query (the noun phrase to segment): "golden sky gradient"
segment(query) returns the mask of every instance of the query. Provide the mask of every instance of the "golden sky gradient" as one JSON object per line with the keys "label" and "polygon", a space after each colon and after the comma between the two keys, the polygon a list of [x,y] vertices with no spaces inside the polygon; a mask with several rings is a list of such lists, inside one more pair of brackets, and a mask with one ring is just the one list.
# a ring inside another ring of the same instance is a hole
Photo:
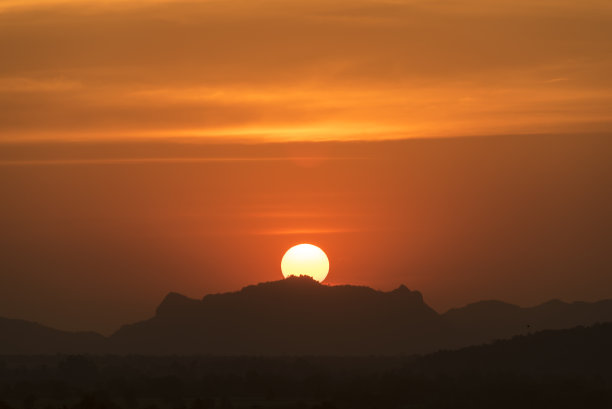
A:
{"label": "golden sky gradient", "polygon": [[71,1],[4,1],[0,9],[0,133],[2,140],[49,139],[67,140],[195,137],[206,139],[261,140],[397,139],[413,137],[610,130],[611,117],[612,7],[608,1],[479,1],[363,1],[299,1],[106,1]]}
{"label": "golden sky gradient", "polygon": [[591,0],[401,0],[165,1],[3,0],[0,9],[0,316],[30,319],[67,329],[94,329],[108,333],[125,323],[149,317],[168,290],[194,297],[281,278],[280,261],[287,248],[306,241],[322,247],[331,259],[327,282],[361,284],[388,290],[403,284],[422,291],[427,302],[440,311],[477,300],[494,298],[529,305],[555,298],[589,300],[612,297],[612,213],[612,2]]}

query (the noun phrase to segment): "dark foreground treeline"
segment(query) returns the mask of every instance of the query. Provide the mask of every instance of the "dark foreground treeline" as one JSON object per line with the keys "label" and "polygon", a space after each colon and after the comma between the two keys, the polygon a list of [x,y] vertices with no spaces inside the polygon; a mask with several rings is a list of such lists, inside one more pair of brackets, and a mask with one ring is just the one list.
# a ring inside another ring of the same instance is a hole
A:
{"label": "dark foreground treeline", "polygon": [[547,331],[487,345],[417,357],[243,357],[54,356],[0,356],[0,409],[86,409],[123,408],[129,409],[265,408],[587,408],[612,408],[612,323],[560,331]]}

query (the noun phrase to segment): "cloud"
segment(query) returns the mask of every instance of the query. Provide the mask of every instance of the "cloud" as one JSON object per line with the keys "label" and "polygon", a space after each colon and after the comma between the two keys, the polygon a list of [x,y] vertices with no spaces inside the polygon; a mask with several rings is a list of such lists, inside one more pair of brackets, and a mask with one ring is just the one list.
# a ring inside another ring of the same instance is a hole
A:
{"label": "cloud", "polygon": [[0,140],[51,139],[71,140],[191,136],[213,140],[376,139],[502,133],[524,133],[611,128],[612,81],[608,74],[612,68],[608,39],[612,34],[612,9],[607,2],[506,1],[493,3],[478,0],[447,2],[403,1],[294,1],[290,2],[229,0],[205,2],[150,1],[137,3],[121,1],[97,3],[74,1],[5,2],[0,17],[0,136]]}

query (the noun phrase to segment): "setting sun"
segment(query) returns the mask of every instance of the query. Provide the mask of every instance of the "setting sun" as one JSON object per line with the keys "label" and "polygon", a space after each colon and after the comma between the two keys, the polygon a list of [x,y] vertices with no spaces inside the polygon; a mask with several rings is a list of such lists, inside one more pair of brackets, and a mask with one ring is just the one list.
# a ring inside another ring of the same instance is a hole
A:
{"label": "setting sun", "polygon": [[321,282],[325,279],[329,271],[329,261],[327,256],[323,250],[316,246],[309,244],[300,244],[290,248],[284,255],[281,262],[282,275],[286,278],[290,276],[299,276],[303,275],[312,277],[315,280]]}

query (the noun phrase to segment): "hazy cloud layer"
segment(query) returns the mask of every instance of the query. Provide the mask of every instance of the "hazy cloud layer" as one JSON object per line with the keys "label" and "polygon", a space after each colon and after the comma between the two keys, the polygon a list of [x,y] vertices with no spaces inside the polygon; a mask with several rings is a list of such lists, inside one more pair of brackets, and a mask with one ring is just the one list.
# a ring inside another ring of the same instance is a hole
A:
{"label": "hazy cloud layer", "polygon": [[424,136],[595,130],[609,130],[612,117],[612,82],[608,73],[612,70],[612,7],[604,1],[436,1],[278,1],[140,2],[110,1],[99,4],[76,1],[6,1],[0,8],[0,133],[2,140],[115,138],[193,136],[230,139],[367,139]]}

